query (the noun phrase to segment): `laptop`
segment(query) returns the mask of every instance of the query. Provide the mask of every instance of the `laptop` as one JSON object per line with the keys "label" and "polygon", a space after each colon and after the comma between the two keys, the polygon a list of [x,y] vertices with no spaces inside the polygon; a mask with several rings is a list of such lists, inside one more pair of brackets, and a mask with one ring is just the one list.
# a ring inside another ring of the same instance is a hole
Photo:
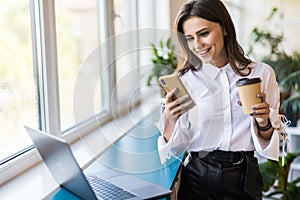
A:
{"label": "laptop", "polygon": [[132,200],[143,199],[152,199],[166,196],[171,193],[171,190],[152,183],[125,172],[113,169],[109,169],[98,172],[94,174],[84,174],[82,170],[79,166],[67,142],[62,139],[46,133],[24,126],[47,167],[58,184],[63,188],[69,191],[82,199],[88,200],[101,199],[118,199],[123,200],[128,199]]}

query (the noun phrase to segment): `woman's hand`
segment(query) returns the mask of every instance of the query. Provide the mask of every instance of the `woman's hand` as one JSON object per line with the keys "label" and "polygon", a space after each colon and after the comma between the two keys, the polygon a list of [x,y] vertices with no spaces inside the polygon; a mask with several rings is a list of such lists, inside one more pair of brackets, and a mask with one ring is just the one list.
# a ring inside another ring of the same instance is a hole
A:
{"label": "woman's hand", "polygon": [[261,98],[262,102],[253,106],[252,107],[252,112],[253,113],[249,114],[255,118],[257,122],[260,127],[264,127],[268,125],[269,119],[270,110],[269,107],[270,107],[268,103],[265,101],[266,97],[265,93],[259,93],[258,95],[257,93],[257,98]]}
{"label": "woman's hand", "polygon": [[191,96],[186,95],[177,99],[175,99],[175,95],[177,91],[176,87],[175,89],[174,89],[167,93],[166,97],[165,108],[165,119],[172,121],[172,120],[175,121],[183,114],[189,110],[195,105],[193,101],[190,97]]}
{"label": "woman's hand", "polygon": [[270,140],[273,132],[273,128],[270,121],[269,117],[270,111],[269,104],[265,101],[266,97],[265,93],[260,93],[256,95],[258,96],[256,97],[261,98],[262,102],[253,106],[252,107],[252,112],[251,114],[255,119],[256,120],[259,132],[259,135],[265,140]]}
{"label": "woman's hand", "polygon": [[164,137],[166,141],[168,141],[172,134],[174,130],[176,121],[180,116],[195,106],[195,104],[193,100],[187,95],[176,99],[175,96],[177,90],[176,88],[167,93],[166,97],[165,106],[165,113],[164,111],[165,119],[165,126]]}

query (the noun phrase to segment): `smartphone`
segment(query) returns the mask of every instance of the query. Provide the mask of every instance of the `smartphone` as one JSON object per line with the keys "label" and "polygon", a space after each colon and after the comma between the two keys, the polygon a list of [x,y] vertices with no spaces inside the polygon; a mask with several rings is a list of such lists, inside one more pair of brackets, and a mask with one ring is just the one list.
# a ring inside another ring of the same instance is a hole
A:
{"label": "smartphone", "polygon": [[187,91],[182,82],[177,74],[169,74],[171,75],[166,75],[159,77],[159,81],[161,85],[165,91],[166,93],[174,89],[175,88],[179,89],[178,90],[175,94],[176,99],[177,98],[181,97],[185,95],[189,95]]}

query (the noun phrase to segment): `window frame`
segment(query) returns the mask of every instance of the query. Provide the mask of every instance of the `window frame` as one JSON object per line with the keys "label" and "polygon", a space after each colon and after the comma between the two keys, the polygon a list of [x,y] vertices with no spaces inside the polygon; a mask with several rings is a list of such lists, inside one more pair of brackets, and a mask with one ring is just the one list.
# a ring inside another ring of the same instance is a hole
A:
{"label": "window frame", "polygon": [[[113,67],[106,72],[111,76],[104,81],[108,82],[102,90],[108,94],[103,95],[104,111],[78,124],[74,124],[70,129],[66,130],[61,135],[60,118],[59,91],[58,80],[57,51],[55,17],[55,5],[54,0],[30,0],[31,33],[32,37],[33,61],[38,97],[39,129],[63,138],[69,143],[73,143],[96,128],[100,125],[106,123],[112,119],[110,110],[111,106],[110,103],[116,102],[110,99],[112,89],[115,82]],[[0,184],[2,184],[19,174],[27,170],[41,161],[40,157],[33,145],[13,155],[0,165],[0,175],[1,179]],[[108,24],[112,24],[112,16],[107,16],[112,14],[112,2],[109,0],[98,0],[98,9],[99,25],[103,31],[104,38],[109,38],[113,33],[113,28]],[[113,58],[112,49],[104,53],[109,58]],[[108,62],[107,58],[100,63],[103,64]],[[109,44],[106,44],[108,49],[112,48]],[[77,134],[80,128],[81,135]],[[100,17],[99,13],[103,13]]]}
{"label": "window frame", "polygon": [[[38,111],[40,118],[39,129],[63,138],[70,144],[74,143],[101,125],[110,121],[119,116],[114,116],[113,112],[118,112],[121,116],[131,111],[133,107],[138,106],[142,100],[138,100],[132,106],[118,101],[117,97],[113,94],[113,90],[116,84],[116,67],[113,61],[115,58],[115,41],[111,39],[114,34],[114,20],[115,16],[114,12],[113,1],[109,0],[98,0],[99,28],[103,32],[99,32],[100,42],[107,40],[110,42],[104,42],[104,47],[107,51],[103,52],[103,57],[101,61],[102,65],[107,66],[108,62],[111,65],[105,73],[110,77],[106,79],[103,89],[103,94],[104,112],[98,114],[84,121],[65,131],[61,135],[60,116],[59,91],[58,78],[57,55],[56,30],[55,21],[55,0],[30,0],[31,31],[32,39],[33,58],[35,75],[38,93]],[[10,160],[0,165],[0,185],[14,177],[26,171],[42,161],[38,153],[34,147],[30,146],[21,153]],[[120,106],[114,107],[117,104],[127,107],[119,111],[113,111],[113,109],[120,109]],[[138,0],[135,0],[137,15],[139,15],[138,8],[139,4]],[[140,94],[140,99],[146,99],[145,94]],[[136,63],[139,65],[140,61],[138,56]],[[152,90],[152,93],[146,93],[150,96],[154,94]],[[157,6],[157,3],[152,2],[153,6]],[[139,38],[137,38],[137,43],[139,43]],[[139,80],[136,84],[141,84]],[[139,26],[136,28],[144,28]]]}

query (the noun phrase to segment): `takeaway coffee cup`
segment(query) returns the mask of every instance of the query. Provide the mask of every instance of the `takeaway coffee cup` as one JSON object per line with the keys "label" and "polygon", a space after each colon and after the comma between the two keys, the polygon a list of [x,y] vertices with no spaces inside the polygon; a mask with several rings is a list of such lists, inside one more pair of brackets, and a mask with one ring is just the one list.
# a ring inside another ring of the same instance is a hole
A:
{"label": "takeaway coffee cup", "polygon": [[261,98],[257,98],[256,94],[261,93],[261,89],[260,85],[261,79],[259,78],[250,78],[252,79],[246,78],[241,78],[243,79],[239,79],[236,83],[241,101],[244,113],[246,114],[250,114],[252,110],[251,108],[252,106],[261,102]]}

